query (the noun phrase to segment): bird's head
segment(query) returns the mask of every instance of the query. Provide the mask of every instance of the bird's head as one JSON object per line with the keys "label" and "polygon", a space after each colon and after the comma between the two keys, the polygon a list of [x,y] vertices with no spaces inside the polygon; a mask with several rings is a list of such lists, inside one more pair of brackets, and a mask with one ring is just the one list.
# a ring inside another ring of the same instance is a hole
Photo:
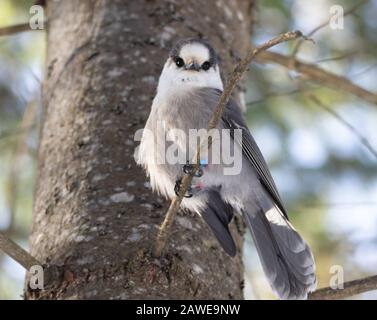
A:
{"label": "bird's head", "polygon": [[180,41],[173,47],[165,64],[159,82],[159,87],[164,86],[169,86],[170,88],[185,89],[195,87],[209,87],[222,90],[223,86],[220,74],[217,55],[215,51],[209,43],[203,40],[195,39],[186,39]]}

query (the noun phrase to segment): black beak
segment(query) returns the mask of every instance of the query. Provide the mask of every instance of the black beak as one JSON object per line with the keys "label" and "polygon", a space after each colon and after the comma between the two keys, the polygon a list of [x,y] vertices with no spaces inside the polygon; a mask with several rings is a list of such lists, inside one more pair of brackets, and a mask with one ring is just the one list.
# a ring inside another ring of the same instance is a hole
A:
{"label": "black beak", "polygon": [[200,66],[197,63],[193,62],[191,63],[190,64],[185,66],[186,71],[187,70],[198,71],[200,70]]}

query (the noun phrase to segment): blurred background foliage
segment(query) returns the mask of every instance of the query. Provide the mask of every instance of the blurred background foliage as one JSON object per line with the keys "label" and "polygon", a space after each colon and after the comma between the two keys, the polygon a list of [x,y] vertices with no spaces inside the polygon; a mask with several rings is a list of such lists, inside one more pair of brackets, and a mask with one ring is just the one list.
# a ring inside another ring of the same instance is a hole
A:
{"label": "blurred background foliage", "polygon": [[[329,286],[331,265],[343,266],[345,281],[377,273],[377,159],[360,142],[356,135],[339,120],[309,99],[303,92],[310,92],[346,120],[377,149],[377,107],[351,95],[307,82],[285,68],[274,64],[263,65],[255,64],[251,67],[246,84],[247,117],[250,128],[267,160],[290,213],[291,220],[312,246],[317,263],[319,286]],[[45,46],[45,36],[43,31],[30,31],[0,38],[0,230],[4,231],[13,239],[26,248],[31,221],[33,190],[36,174],[36,164],[38,121],[41,108],[41,80],[44,72]],[[297,54],[297,58],[317,65],[329,71],[346,77],[362,87],[377,93],[377,0],[368,0],[344,18],[344,30],[333,30],[326,26],[313,35],[315,42],[305,41]],[[257,2],[252,42],[260,43],[280,33],[297,29],[307,34],[316,27],[329,19],[329,8],[335,4],[343,6],[346,11],[358,2],[349,0],[316,0],[264,0]],[[249,235],[245,240],[246,298],[273,298],[264,277]],[[21,299],[24,270],[6,256],[0,253],[0,299]],[[26,22],[29,18],[29,9],[34,1],[20,0],[0,0],[0,27]],[[290,42],[272,49],[287,55],[292,54],[295,44]],[[361,295],[357,298],[377,298],[377,291]]]}

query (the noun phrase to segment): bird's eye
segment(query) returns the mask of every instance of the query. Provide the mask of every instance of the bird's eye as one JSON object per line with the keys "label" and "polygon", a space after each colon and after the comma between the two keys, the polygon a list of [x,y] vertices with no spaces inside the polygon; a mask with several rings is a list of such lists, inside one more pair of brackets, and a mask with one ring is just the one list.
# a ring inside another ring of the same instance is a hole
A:
{"label": "bird's eye", "polygon": [[202,64],[201,68],[206,71],[210,69],[211,65],[212,64],[208,61],[206,61]]}
{"label": "bird's eye", "polygon": [[184,62],[182,58],[178,57],[177,56],[174,60],[174,61],[177,66],[177,67],[181,68],[180,67],[184,66]]}

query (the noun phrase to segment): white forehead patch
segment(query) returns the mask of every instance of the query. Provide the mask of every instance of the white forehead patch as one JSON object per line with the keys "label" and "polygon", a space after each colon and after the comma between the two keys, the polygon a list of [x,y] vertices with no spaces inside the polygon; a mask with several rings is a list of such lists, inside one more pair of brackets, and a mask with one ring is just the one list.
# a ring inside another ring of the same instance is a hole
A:
{"label": "white forehead patch", "polygon": [[209,60],[210,58],[210,53],[207,47],[204,45],[200,43],[194,42],[195,43],[190,43],[183,46],[180,51],[180,56],[185,62],[186,63],[189,61],[194,59],[197,62],[201,64],[202,63]]}

